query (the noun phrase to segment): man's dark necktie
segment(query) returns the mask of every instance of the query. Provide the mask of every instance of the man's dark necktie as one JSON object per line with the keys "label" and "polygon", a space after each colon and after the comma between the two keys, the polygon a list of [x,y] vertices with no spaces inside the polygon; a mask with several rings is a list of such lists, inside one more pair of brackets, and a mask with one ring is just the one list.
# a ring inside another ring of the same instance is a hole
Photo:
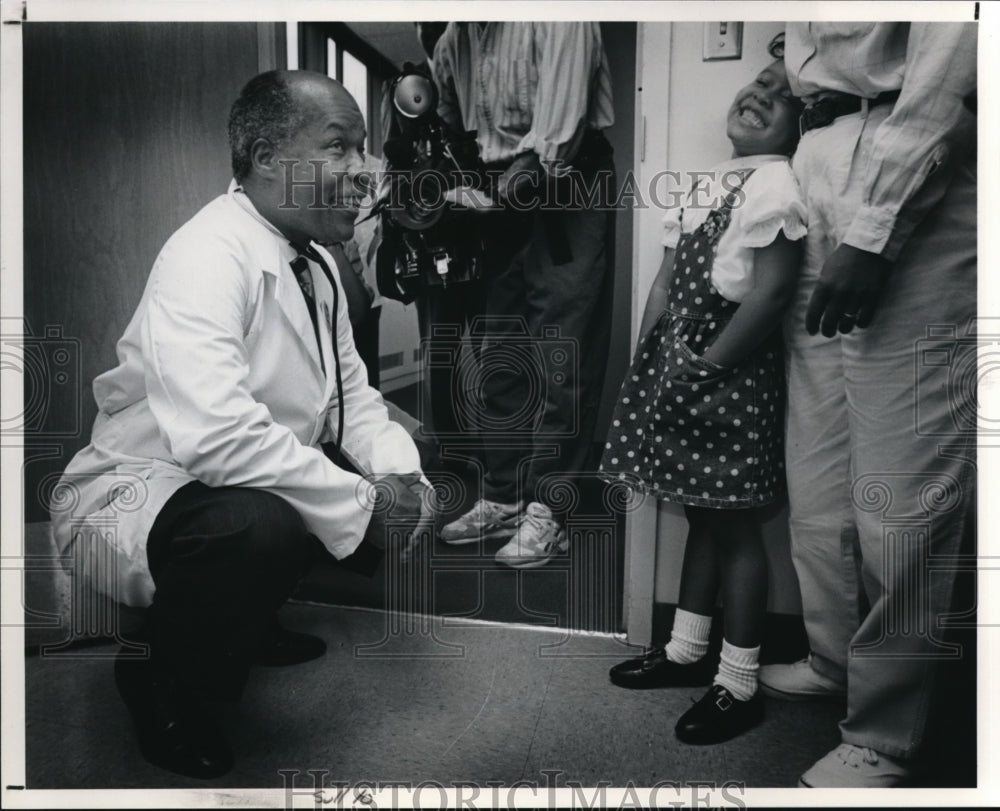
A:
{"label": "man's dark necktie", "polygon": [[308,260],[316,262],[322,270],[333,291],[333,310],[331,329],[331,340],[334,354],[336,385],[338,400],[338,428],[335,444],[335,455],[339,453],[343,438],[344,424],[344,400],[338,341],[337,317],[339,302],[339,290],[329,267],[322,257],[311,245],[304,247],[292,244],[300,254],[290,263],[306,302],[314,328],[322,370],[326,372],[323,357],[315,295]]}
{"label": "man's dark necktie", "polygon": [[315,292],[312,281],[310,268],[306,256],[300,254],[290,263],[305,300],[313,326],[320,360],[321,367],[325,374],[325,365],[323,361],[322,345],[319,328],[319,321],[316,306]]}

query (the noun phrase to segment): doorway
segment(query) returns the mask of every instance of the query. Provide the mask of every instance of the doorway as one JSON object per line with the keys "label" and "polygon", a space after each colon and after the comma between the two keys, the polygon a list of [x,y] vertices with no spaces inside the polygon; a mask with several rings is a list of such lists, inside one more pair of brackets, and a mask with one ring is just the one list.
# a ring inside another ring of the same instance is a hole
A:
{"label": "doorway", "polygon": [[[579,481],[580,503],[600,507],[569,521],[571,552],[568,558],[535,570],[512,570],[494,563],[495,543],[450,547],[437,540],[423,561],[406,572],[377,571],[370,580],[332,565],[319,568],[303,582],[299,596],[309,600],[439,615],[458,615],[490,621],[524,623],[613,633],[622,630],[625,542],[624,519],[604,497],[604,486],[593,476],[582,476]],[[298,23],[288,38],[296,42],[292,57],[299,67],[317,70],[347,82],[349,68],[365,78],[356,85],[355,95],[366,100],[370,153],[381,157],[381,89],[385,80],[394,76],[404,61],[418,62],[424,59],[412,22],[363,22],[359,23]],[[595,442],[596,459],[631,352],[633,210],[625,207],[617,212],[612,337]],[[605,132],[614,149],[619,182],[632,169],[635,151],[636,23],[601,23],[602,38],[613,81],[616,122]],[[390,301],[382,305],[380,362],[383,395],[401,408],[415,414],[420,352],[415,307]],[[479,497],[481,485],[474,474],[459,481],[435,481],[455,497],[449,497],[444,521],[458,516]]]}

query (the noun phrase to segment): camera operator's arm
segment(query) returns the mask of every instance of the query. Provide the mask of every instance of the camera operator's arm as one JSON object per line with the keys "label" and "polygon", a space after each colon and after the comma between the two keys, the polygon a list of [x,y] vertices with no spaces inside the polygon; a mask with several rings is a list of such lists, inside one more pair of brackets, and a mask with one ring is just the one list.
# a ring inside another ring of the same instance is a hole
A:
{"label": "camera operator's arm", "polygon": [[401,134],[397,119],[397,114],[392,100],[394,80],[390,78],[383,82],[380,106],[380,115],[382,131],[382,143],[384,144],[396,138]]}
{"label": "camera operator's arm", "polygon": [[498,194],[504,203],[515,206],[526,204],[546,173],[560,174],[578,153],[583,135],[594,111],[603,125],[614,123],[609,75],[598,23],[535,23],[540,47],[537,91],[532,112],[532,127],[520,142],[518,155],[499,181]]}
{"label": "camera operator's arm", "polygon": [[519,153],[532,152],[549,171],[576,156],[584,132],[594,115],[602,126],[609,126],[614,121],[609,71],[603,50],[599,22],[553,22],[536,24],[539,38],[538,82],[532,117],[532,126],[519,145]]}
{"label": "camera operator's arm", "polygon": [[503,204],[517,208],[530,205],[532,196],[535,192],[544,174],[543,168],[538,154],[533,151],[528,151],[517,156],[509,167],[505,170],[498,183],[497,194]]}
{"label": "camera operator's arm", "polygon": [[452,133],[462,133],[469,129],[475,129],[475,125],[466,126],[463,122],[463,114],[457,92],[455,80],[455,51],[458,40],[458,30],[455,23],[450,23],[435,46],[433,62],[433,78],[438,94],[437,113],[447,129]]}

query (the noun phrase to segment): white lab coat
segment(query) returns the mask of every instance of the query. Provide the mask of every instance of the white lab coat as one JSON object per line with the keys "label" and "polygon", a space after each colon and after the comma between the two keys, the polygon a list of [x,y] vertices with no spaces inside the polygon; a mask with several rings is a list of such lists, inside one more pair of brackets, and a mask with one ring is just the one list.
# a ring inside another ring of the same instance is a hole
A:
{"label": "white lab coat", "polygon": [[213,200],[169,239],[155,262],[140,303],[116,349],[120,365],[94,380],[94,393],[99,409],[90,444],[72,459],[51,499],[54,538],[61,554],[74,560],[75,576],[127,605],[149,605],[154,589],[146,558],[146,539],[155,517],[176,489],[196,479],[210,486],[236,485],[262,489],[281,496],[302,515],[309,530],[339,559],[352,553],[364,536],[372,509],[371,485],[362,477],[339,468],[326,458],[318,444],[333,438],[338,423],[332,326],[336,324],[344,397],[343,453],[358,469],[370,475],[419,471],[419,455],[407,431],[389,420],[380,394],[366,384],[366,372],[354,346],[343,290],[333,319],[334,292],[321,268],[311,263],[326,373],[322,373],[312,321],[290,265],[297,252],[255,209],[234,181],[227,194]]}

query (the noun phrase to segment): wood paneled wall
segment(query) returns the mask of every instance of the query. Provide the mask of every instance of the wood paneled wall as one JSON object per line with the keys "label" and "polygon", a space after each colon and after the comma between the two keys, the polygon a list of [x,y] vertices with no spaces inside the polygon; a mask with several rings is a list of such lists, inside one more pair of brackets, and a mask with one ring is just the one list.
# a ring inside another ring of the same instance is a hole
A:
{"label": "wood paneled wall", "polygon": [[33,333],[40,336],[48,326],[61,328],[63,337],[79,342],[79,415],[67,416],[63,407],[52,419],[79,423],[75,436],[31,439],[26,450],[25,495],[26,520],[46,520],[37,492],[47,474],[62,469],[74,453],[88,442],[96,410],[91,391],[92,379],[115,364],[114,347],[138,303],[153,260],[169,235],[211,199],[225,191],[231,175],[226,130],[229,108],[244,83],[276,58],[278,47],[261,48],[279,28],[251,23],[29,23],[24,24],[24,314]]}

